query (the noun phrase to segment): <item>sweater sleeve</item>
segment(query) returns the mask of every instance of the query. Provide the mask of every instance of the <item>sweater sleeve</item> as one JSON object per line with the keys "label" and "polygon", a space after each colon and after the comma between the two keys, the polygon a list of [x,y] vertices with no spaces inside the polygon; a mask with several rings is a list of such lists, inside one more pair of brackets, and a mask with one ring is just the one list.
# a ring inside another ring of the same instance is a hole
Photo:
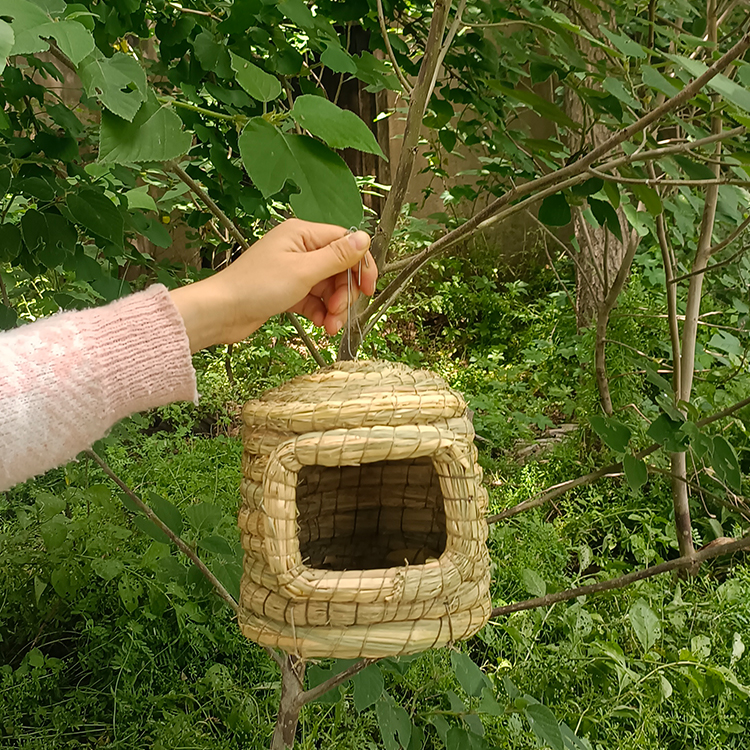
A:
{"label": "sweater sleeve", "polygon": [[102,437],[120,419],[133,413],[180,400],[197,401],[196,383],[188,339],[182,320],[164,285],[154,286],[103,307],[63,313],[0,334],[0,491],[66,462]]}

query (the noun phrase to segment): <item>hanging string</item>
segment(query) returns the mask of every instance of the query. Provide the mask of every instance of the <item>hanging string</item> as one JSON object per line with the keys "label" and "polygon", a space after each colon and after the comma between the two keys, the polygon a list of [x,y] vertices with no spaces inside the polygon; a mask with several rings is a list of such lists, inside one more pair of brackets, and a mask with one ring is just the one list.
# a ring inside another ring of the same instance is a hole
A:
{"label": "hanging string", "polygon": [[[352,322],[353,290],[353,274],[350,267],[347,271],[347,317],[344,335],[349,357],[356,360],[358,357],[358,347],[357,352],[353,352],[352,347],[352,326],[356,325],[359,341],[361,344],[362,334],[362,330],[357,318]],[[360,260],[358,266],[358,287],[361,288],[362,260]],[[348,234],[352,234],[357,231],[357,227],[352,226],[348,231]],[[365,254],[365,267],[369,269],[369,262]]]}

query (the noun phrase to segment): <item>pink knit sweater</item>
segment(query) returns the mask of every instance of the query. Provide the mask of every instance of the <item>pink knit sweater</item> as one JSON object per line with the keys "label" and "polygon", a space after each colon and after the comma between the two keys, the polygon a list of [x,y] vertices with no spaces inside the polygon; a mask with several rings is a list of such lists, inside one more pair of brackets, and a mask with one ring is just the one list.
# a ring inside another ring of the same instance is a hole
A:
{"label": "pink knit sweater", "polygon": [[0,335],[0,490],[8,489],[15,484],[66,462],[104,436],[114,423],[132,413],[180,400],[197,401],[196,383],[187,336],[183,322],[165,286],[155,286],[100,308],[61,313]]}

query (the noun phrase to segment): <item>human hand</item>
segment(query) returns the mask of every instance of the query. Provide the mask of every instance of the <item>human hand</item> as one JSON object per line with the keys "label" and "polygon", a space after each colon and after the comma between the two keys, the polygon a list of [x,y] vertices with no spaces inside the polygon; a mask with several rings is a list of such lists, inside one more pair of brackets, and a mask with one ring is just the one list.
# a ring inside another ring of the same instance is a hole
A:
{"label": "human hand", "polygon": [[[352,302],[362,293],[374,294],[378,271],[369,250],[370,238],[362,230],[349,235],[343,227],[293,219],[280,224],[255,243],[226,269],[204,280],[173,290],[171,296],[184,321],[193,352],[217,343],[233,343],[243,340],[273,315],[286,311],[299,313],[325,329],[331,336],[341,329],[347,318],[347,269],[352,269]],[[361,282],[358,269],[361,259]]]}

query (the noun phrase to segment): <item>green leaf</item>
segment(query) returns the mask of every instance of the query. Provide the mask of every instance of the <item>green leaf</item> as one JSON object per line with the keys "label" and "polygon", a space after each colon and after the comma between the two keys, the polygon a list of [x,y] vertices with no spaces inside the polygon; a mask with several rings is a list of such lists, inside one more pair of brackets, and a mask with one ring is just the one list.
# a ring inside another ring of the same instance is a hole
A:
{"label": "green leaf", "polygon": [[291,115],[298,124],[325,142],[333,149],[353,148],[386,158],[368,126],[354,113],[340,108],[333,103],[322,97],[311,95],[304,95],[297,98],[291,111]]}
{"label": "green leaf", "polygon": [[646,433],[651,439],[663,446],[667,450],[671,452],[681,452],[686,450],[686,436],[682,433],[681,428],[683,423],[672,418],[666,414],[661,414],[657,419],[653,421]]}
{"label": "green leaf", "polygon": [[642,46],[631,39],[627,36],[610,31],[607,27],[601,24],[598,29],[606,36],[616,49],[626,57],[633,57],[644,60],[647,56],[647,52]]}
{"label": "green leaf", "polygon": [[489,85],[499,93],[511,99],[513,99],[529,107],[542,118],[556,123],[572,130],[578,130],[580,126],[574,121],[559,107],[548,100],[530,91],[524,89],[507,87],[491,80]]}
{"label": "green leaf", "polygon": [[47,587],[47,583],[35,575],[34,578],[34,585],[35,601],[38,606],[40,600],[43,593]]}
{"label": "green leaf", "polygon": [[61,546],[67,537],[68,531],[67,524],[67,520],[64,516],[57,515],[40,526],[40,532],[46,548],[49,551],[56,549]]}
{"label": "green leaf", "polygon": [[444,129],[440,130],[438,134],[438,138],[442,146],[449,152],[453,152],[457,142],[457,136],[454,130]]}
{"label": "green leaf", "polygon": [[237,55],[230,51],[231,65],[236,74],[237,83],[252,97],[261,102],[267,102],[276,99],[281,93],[282,89],[281,84],[276,77],[266,72],[251,62]]}
{"label": "green leaf", "polygon": [[460,685],[468,695],[480,697],[484,688],[492,689],[492,684],[489,679],[475,663],[466,654],[456,651],[451,651],[451,663]]}
{"label": "green leaf", "polygon": [[682,431],[690,437],[690,445],[697,458],[700,460],[707,459],[710,463],[710,458],[713,451],[713,441],[711,437],[701,432],[697,425],[692,422],[686,422],[682,427]]}
{"label": "green leaf", "polygon": [[622,233],[618,215],[616,211],[609,202],[589,197],[587,200],[593,214],[599,224],[606,227],[618,240],[622,241]]}
{"label": "green leaf", "polygon": [[47,521],[59,514],[64,512],[67,506],[66,500],[52,493],[44,492],[37,496],[35,503],[38,509],[39,518],[41,522]]}
{"label": "green leaf", "polygon": [[742,487],[742,477],[738,459],[733,447],[724,437],[720,436],[713,436],[711,458],[711,464],[716,474],[717,478],[735,492],[740,494]]}
{"label": "green leaf", "polygon": [[171,544],[171,539],[159,527],[146,517],[138,515],[132,521],[133,525],[147,535],[156,541],[165,544]]}
{"label": "green leaf", "polygon": [[396,750],[408,748],[412,729],[412,723],[408,714],[387,692],[383,692],[375,704],[376,716],[386,750]]}
{"label": "green leaf", "polygon": [[102,193],[89,189],[84,189],[79,192],[69,194],[67,198],[68,208],[74,219],[96,235],[118,247],[123,247],[124,219],[118,208]]}
{"label": "green leaf", "polygon": [[539,597],[545,595],[547,587],[545,581],[534,571],[528,568],[524,568],[521,572],[521,579],[527,591],[533,596]]}
{"label": "green leaf", "polygon": [[162,522],[177,536],[181,534],[183,527],[182,517],[179,510],[170,502],[161,496],[153,492],[147,493],[147,502]]}
{"label": "green leaf", "polygon": [[154,161],[163,162],[179,158],[191,148],[192,138],[190,133],[184,131],[180,117],[169,107],[158,104],[151,95],[148,102],[144,103],[137,115],[133,118],[132,123],[106,111],[102,113],[100,134],[99,161],[105,163],[133,163]]}
{"label": "green leaf", "polygon": [[538,219],[544,224],[548,226],[565,226],[571,222],[572,216],[569,204],[562,193],[557,193],[544,199],[538,211]]}
{"label": "green leaf", "polygon": [[128,208],[132,210],[136,209],[140,209],[152,211],[158,211],[155,200],[148,192],[148,184],[143,186],[129,190],[124,195],[128,204]]}
{"label": "green leaf", "polygon": [[497,701],[491,688],[483,688],[482,695],[477,707],[478,712],[494,716],[500,716],[504,715],[504,709]]}
{"label": "green leaf", "polygon": [[355,675],[352,680],[354,690],[353,695],[355,709],[360,712],[368,708],[372,705],[381,697],[384,687],[384,682],[381,670],[377,665],[370,665]]}
{"label": "green leaf", "polygon": [[71,61],[74,65],[78,64],[94,51],[95,43],[92,34],[80,23],[74,20],[60,20],[62,21],[50,22],[34,30],[40,37],[51,37],[55,39],[60,49]]}
{"label": "green leaf", "polygon": [[10,330],[17,325],[19,318],[17,313],[13,309],[6,307],[4,303],[0,303],[0,331]]}
{"label": "green leaf", "polygon": [[132,614],[137,608],[139,603],[139,599],[142,592],[141,584],[135,579],[128,575],[123,575],[118,582],[118,592],[121,600],[127,611]]}
{"label": "green leaf", "polygon": [[111,58],[105,58],[98,50],[82,62],[79,73],[83,87],[88,95],[99,99],[104,106],[114,114],[130,122],[138,112],[147,95],[147,81],[145,72],[136,59],[120,52],[115,53]]}
{"label": "green leaf", "polygon": [[14,44],[15,36],[10,24],[0,19],[0,73],[2,73],[6,65],[7,58],[10,54]]}
{"label": "green leaf", "polygon": [[451,728],[445,718],[439,715],[432,715],[429,720],[431,724],[435,727],[439,737],[445,746],[448,747],[448,734]]}
{"label": "green leaf", "polygon": [[[750,112],[750,91],[721,74],[717,74],[705,85],[719,94],[728,102],[747,112]],[[701,62],[684,56],[668,54],[664,55],[695,77],[698,77],[708,70],[707,66]]]}
{"label": "green leaf", "polygon": [[645,599],[639,598],[631,607],[628,613],[628,617],[636,637],[640,643],[644,652],[648,652],[661,636],[661,623],[658,617],[651,608]]}
{"label": "green leaf", "polygon": [[320,57],[320,62],[334,72],[341,73],[355,74],[357,70],[356,64],[352,58],[339,44],[333,43],[326,43],[325,48]]}
{"label": "green leaf", "polygon": [[643,368],[646,374],[646,379],[665,393],[670,394],[673,392],[672,384],[659,374],[656,369],[651,366],[647,361],[638,361],[637,365]]}
{"label": "green leaf", "polygon": [[106,581],[110,581],[119,576],[124,571],[125,567],[121,561],[113,558],[109,558],[105,559],[95,559],[91,565],[93,571],[99,576]]}
{"label": "green leaf", "polygon": [[622,453],[626,450],[632,434],[630,429],[624,424],[612,417],[607,417],[595,415],[590,418],[590,422],[593,429],[606,445],[612,450],[617,453]]}
{"label": "green leaf", "polygon": [[642,79],[645,84],[670,98],[678,93],[680,89],[672,83],[665,77],[655,69],[649,66],[643,66],[641,69]]}
{"label": "green leaf", "polygon": [[554,750],[565,750],[563,741],[559,725],[555,716],[551,710],[540,703],[534,703],[524,708],[524,713],[532,730],[536,736],[543,745],[547,745]]}
{"label": "green leaf", "polygon": [[265,198],[275,195],[282,189],[286,180],[293,180],[301,192],[291,196],[290,203],[299,218],[313,221],[330,223],[342,226],[359,226],[363,217],[362,201],[353,176],[343,160],[321,143],[305,136],[285,134],[261,118],[252,118],[239,138],[239,146],[244,166],[253,181]]}
{"label": "green leaf", "polygon": [[629,454],[626,454],[623,459],[623,466],[626,479],[630,488],[636,491],[640,489],[648,480],[648,470],[645,461]]}
{"label": "green leaf", "polygon": [[609,76],[604,81],[602,84],[602,88],[609,93],[628,106],[636,110],[640,108],[640,104],[624,86],[619,79]]}
{"label": "green leaf", "polygon": [[220,555],[225,557],[234,558],[234,552],[227,540],[220,536],[216,535],[213,535],[203,538],[198,541],[198,547],[209,552]]}
{"label": "green leaf", "polygon": [[663,205],[660,196],[656,190],[645,185],[635,185],[629,185],[635,197],[644,204],[647,211],[653,216],[657,216],[661,214],[663,210]]}
{"label": "green leaf", "polygon": [[602,179],[595,177],[589,179],[582,183],[575,185],[570,189],[574,196],[584,197],[595,194],[603,188],[604,184]]}
{"label": "green leaf", "polygon": [[14,55],[30,54],[47,50],[49,46],[47,42],[43,41],[36,32],[38,28],[48,23],[50,19],[42,9],[27,0],[0,0],[0,16],[4,19],[10,18],[14,38],[12,47],[9,54]]}
{"label": "green leaf", "polygon": [[223,512],[219,506],[207,503],[198,503],[188,506],[185,510],[185,514],[188,518],[191,525],[197,533],[203,533],[211,531],[222,522]]}

